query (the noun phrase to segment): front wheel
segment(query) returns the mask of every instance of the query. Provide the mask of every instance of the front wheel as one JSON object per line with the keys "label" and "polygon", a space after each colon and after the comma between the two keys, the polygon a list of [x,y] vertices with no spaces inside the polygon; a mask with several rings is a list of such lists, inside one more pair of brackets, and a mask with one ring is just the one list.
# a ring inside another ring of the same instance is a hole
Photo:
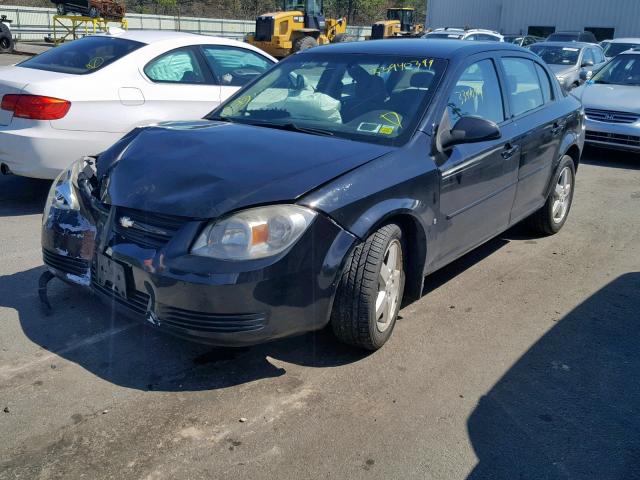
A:
{"label": "front wheel", "polygon": [[545,235],[551,235],[557,233],[566,222],[572,202],[575,186],[575,166],[573,160],[570,156],[565,155],[562,159],[557,169],[554,179],[554,185],[543,207],[532,215],[529,220],[531,227],[538,233]]}
{"label": "front wheel", "polygon": [[355,346],[371,350],[376,350],[383,346],[391,336],[401,304],[404,291],[405,278],[402,231],[397,224],[390,223],[384,226],[368,237],[366,241],[356,247],[347,260],[336,295],[331,317],[331,322],[334,333],[339,340]]}

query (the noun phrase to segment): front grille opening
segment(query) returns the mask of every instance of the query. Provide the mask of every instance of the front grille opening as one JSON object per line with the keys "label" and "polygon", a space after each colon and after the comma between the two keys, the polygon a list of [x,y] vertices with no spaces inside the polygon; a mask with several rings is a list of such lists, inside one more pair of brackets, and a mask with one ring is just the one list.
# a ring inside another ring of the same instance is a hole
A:
{"label": "front grille opening", "polygon": [[118,207],[114,228],[120,242],[131,243],[143,248],[158,250],[165,246],[177,232],[189,219],[184,217],[173,216],[142,211],[133,209]]}
{"label": "front grille opening", "polygon": [[636,147],[640,148],[640,136],[627,135],[611,133],[591,131],[586,131],[586,140],[591,141],[615,144]]}

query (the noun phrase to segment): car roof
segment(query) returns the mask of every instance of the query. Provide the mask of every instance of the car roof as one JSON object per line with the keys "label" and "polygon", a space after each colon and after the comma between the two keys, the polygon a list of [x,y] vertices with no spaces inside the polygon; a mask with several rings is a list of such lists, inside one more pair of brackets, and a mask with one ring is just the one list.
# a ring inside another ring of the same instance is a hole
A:
{"label": "car roof", "polygon": [[543,45],[548,46],[554,46],[572,48],[580,48],[599,46],[599,45],[591,43],[584,42],[566,41],[545,41],[543,42],[539,42],[531,46]]}
{"label": "car roof", "polygon": [[140,42],[148,45],[169,44],[176,48],[190,45],[207,44],[227,46],[233,46],[255,51],[266,57],[271,59],[275,62],[277,60],[267,53],[250,44],[226,38],[183,32],[160,30],[129,30],[115,29],[110,32],[100,33],[96,35],[101,36],[107,36]]}
{"label": "car roof", "polygon": [[467,29],[455,27],[449,27],[445,28],[437,28],[431,32],[427,33],[436,33],[449,32],[466,34],[472,32],[479,32],[488,33],[496,35],[500,35],[499,32],[487,29],[477,28],[469,28]]}
{"label": "car roof", "polygon": [[323,46],[319,46],[298,54],[315,53],[323,53],[327,52],[339,54],[387,54],[430,57],[448,59],[471,55],[487,51],[507,50],[524,53],[529,51],[512,44],[499,42],[472,42],[417,38],[419,39],[397,39],[373,40],[362,42],[351,42],[339,43]]}
{"label": "car roof", "polygon": [[626,38],[619,38],[611,40],[608,40],[609,43],[640,43],[640,38],[636,37],[630,37]]}
{"label": "car roof", "polygon": [[213,43],[225,45],[234,45],[241,42],[224,38],[191,33],[162,30],[118,30],[113,31],[99,34],[99,35],[112,36],[116,38],[121,38],[148,44],[167,41],[174,41],[186,44],[191,43]]}

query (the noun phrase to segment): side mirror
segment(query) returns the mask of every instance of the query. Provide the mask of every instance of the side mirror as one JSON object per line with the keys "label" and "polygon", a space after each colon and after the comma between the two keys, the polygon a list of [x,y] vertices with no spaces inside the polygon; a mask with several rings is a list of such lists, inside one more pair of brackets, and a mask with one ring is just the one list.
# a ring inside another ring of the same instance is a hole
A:
{"label": "side mirror", "polygon": [[496,123],[480,117],[472,116],[465,116],[460,118],[451,130],[443,130],[440,134],[440,146],[445,151],[450,149],[454,146],[459,144],[480,142],[484,141],[495,140],[501,138],[501,133],[500,129]]}
{"label": "side mirror", "polygon": [[590,67],[594,66],[594,61],[592,60],[584,60],[581,66],[582,68],[586,67]]}
{"label": "side mirror", "polygon": [[588,71],[583,69],[579,73],[579,80],[583,83],[589,80],[590,76]]}

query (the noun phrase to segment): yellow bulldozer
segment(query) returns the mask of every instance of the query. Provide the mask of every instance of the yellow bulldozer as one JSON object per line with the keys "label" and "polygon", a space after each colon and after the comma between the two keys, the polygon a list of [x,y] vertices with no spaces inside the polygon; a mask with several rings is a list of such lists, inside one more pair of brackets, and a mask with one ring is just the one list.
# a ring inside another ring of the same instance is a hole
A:
{"label": "yellow bulldozer", "polygon": [[347,41],[347,18],[335,19],[325,17],[323,11],[323,0],[283,0],[283,10],[264,14],[256,18],[255,33],[247,35],[246,41],[277,58],[283,58],[293,53],[311,48],[318,45]]}
{"label": "yellow bulldozer", "polygon": [[387,8],[387,19],[373,24],[370,39],[381,39],[403,37],[416,37],[422,35],[424,31],[424,24],[414,23],[414,19],[415,9],[411,8]]}

